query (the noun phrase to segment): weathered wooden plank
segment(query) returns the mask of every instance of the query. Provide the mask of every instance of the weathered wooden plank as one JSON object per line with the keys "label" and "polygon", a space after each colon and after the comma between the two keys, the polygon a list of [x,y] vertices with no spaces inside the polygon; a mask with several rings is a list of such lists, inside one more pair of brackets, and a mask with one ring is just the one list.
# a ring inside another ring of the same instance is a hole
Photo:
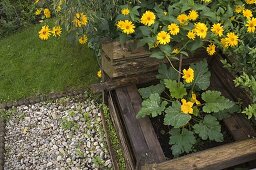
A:
{"label": "weathered wooden plank", "polygon": [[135,166],[135,160],[134,160],[132,151],[130,147],[129,148],[129,143],[127,138],[125,129],[122,124],[121,121],[122,123],[119,113],[118,115],[118,111],[114,103],[115,102],[116,104],[116,101],[113,101],[113,98],[111,92],[109,92],[108,99],[108,104],[112,121],[115,127],[115,129],[120,140],[120,143],[122,147],[126,162],[126,168],[129,170],[133,170]]}
{"label": "weathered wooden plank", "polygon": [[[137,119],[141,128],[147,144],[150,151],[152,155],[150,156],[152,160],[146,160],[148,161],[143,163],[155,162],[158,163],[166,160],[165,156],[162,149],[158,139],[156,135],[150,120],[147,116],[146,118]],[[141,108],[141,106],[142,100],[137,88],[134,84],[133,86],[126,87],[131,100],[133,108],[134,108],[135,114],[137,114]]]}
{"label": "weathered wooden plank", "polygon": [[105,90],[109,91],[114,89],[117,88],[127,86],[134,84],[143,84],[151,82],[156,80],[156,72],[151,72],[147,73],[139,75],[134,75],[127,77],[123,77],[110,80],[96,84],[92,84],[90,87],[92,91],[92,92],[97,93],[102,91]]}
{"label": "weathered wooden plank", "polygon": [[248,139],[241,141],[224,145],[203,151],[195,153],[168,161],[158,164],[154,164],[146,165],[141,168],[144,170],[151,170],[155,169],[160,170],[188,170],[186,169],[193,170],[217,170],[226,168],[244,163],[256,159],[256,139]]}
{"label": "weathered wooden plank", "polygon": [[211,63],[211,70],[216,74],[220,81],[230,94],[233,98],[233,99],[237,101],[239,100],[243,102],[243,106],[247,106],[251,103],[251,99],[249,95],[247,94],[245,90],[241,89],[242,88],[235,87],[235,85],[233,81],[235,78],[231,73],[224,68],[223,69],[223,65],[220,61],[220,59],[221,58],[217,57],[213,59]]}
{"label": "weathered wooden plank", "polygon": [[117,97],[119,105],[120,111],[121,116],[122,116],[130,141],[134,153],[135,159],[136,157],[137,162],[141,160],[149,151],[146,141],[145,141],[143,133],[136,117],[134,109],[132,106],[130,98],[127,92],[127,88],[123,87],[125,88],[119,88],[115,90],[116,92]]}

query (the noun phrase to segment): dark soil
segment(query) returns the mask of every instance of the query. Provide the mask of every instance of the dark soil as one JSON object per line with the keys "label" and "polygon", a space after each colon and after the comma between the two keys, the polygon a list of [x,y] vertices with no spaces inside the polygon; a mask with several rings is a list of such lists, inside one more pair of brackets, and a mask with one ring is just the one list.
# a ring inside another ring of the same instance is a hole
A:
{"label": "dark soil", "polygon": [[[166,157],[170,159],[174,158],[172,154],[171,147],[171,146],[169,143],[169,139],[170,135],[169,133],[171,129],[172,128],[163,124],[164,116],[162,115],[155,118],[151,118],[151,121],[157,136],[159,140],[161,146]],[[228,131],[226,127],[225,128],[224,123],[221,122],[222,126],[222,132],[224,136],[224,141],[222,142],[208,141],[198,140],[197,143],[194,148],[194,152],[200,151],[218,146],[229,143],[234,142],[234,140],[231,135]]]}

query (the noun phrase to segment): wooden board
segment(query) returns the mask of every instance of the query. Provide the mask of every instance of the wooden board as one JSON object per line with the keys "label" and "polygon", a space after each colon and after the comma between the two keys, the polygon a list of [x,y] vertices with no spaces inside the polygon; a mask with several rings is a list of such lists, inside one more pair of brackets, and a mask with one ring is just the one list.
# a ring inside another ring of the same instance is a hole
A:
{"label": "wooden board", "polygon": [[136,115],[139,110],[141,106],[141,100],[137,90],[136,86],[128,86],[130,87],[119,88],[115,90],[117,99],[119,103],[120,113],[122,117],[127,131],[134,154],[136,161],[137,167],[138,167],[146,163],[160,162],[166,159],[163,153],[162,149],[156,136],[154,130],[150,121],[148,118],[138,119],[137,120]]}
{"label": "wooden board", "polygon": [[156,170],[154,169],[161,170],[193,170],[197,169],[204,170],[215,170],[227,168],[236,165],[256,159],[256,139],[248,139],[241,141],[237,142],[220,146],[200,152],[195,153],[175,159],[158,164],[153,164],[142,167],[142,170]]}
{"label": "wooden board", "polygon": [[115,105],[116,102],[113,100],[113,96],[112,96],[111,92],[109,92],[108,97],[108,104],[112,120],[112,122],[113,122],[118,136],[120,140],[120,143],[122,147],[125,158],[126,164],[126,168],[129,170],[133,170],[135,166],[135,162],[131,148],[130,147],[129,148],[130,144],[127,138],[125,129],[122,124],[122,122],[118,113],[118,111]]}

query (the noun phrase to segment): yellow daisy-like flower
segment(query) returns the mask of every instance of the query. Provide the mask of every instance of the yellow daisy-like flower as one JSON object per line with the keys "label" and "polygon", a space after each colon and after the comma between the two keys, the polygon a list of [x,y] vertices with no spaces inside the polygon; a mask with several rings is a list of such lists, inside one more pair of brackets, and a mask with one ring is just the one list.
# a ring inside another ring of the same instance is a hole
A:
{"label": "yellow daisy-like flower", "polygon": [[238,13],[242,13],[243,9],[244,11],[244,6],[240,5],[236,5],[238,6],[235,6],[235,12]]}
{"label": "yellow daisy-like flower", "polygon": [[253,16],[252,11],[248,9],[244,9],[243,12],[243,16],[247,18],[248,19],[252,17]]}
{"label": "yellow daisy-like flower", "polygon": [[227,34],[227,38],[226,39],[229,46],[233,47],[238,45],[238,37],[234,32],[230,32]]}
{"label": "yellow daisy-like flower", "polygon": [[158,33],[157,36],[157,40],[159,43],[160,44],[164,45],[169,43],[171,41],[171,37],[170,36],[167,32],[163,31],[162,31]]}
{"label": "yellow daisy-like flower", "polygon": [[191,102],[197,104],[195,105],[200,105],[201,103],[202,102],[198,101],[195,93],[192,93]]}
{"label": "yellow daisy-like flower", "polygon": [[123,33],[128,34],[128,35],[134,33],[135,32],[135,28],[134,24],[130,21],[129,20],[125,20],[121,25],[123,27],[120,27]]}
{"label": "yellow daisy-like flower", "polygon": [[82,35],[79,39],[79,43],[82,44],[86,44],[88,40],[88,37],[86,35]]}
{"label": "yellow daisy-like flower", "polygon": [[252,18],[248,20],[247,21],[246,28],[247,26],[247,32],[252,33],[256,32],[255,31],[256,23],[256,18],[252,17],[254,18]]}
{"label": "yellow daisy-like flower", "polygon": [[228,48],[229,46],[227,39],[228,38],[221,38],[221,43],[223,47],[224,48]]}
{"label": "yellow daisy-like flower", "polygon": [[215,24],[214,23],[211,29],[211,31],[215,34],[219,36],[222,36],[223,34],[223,30],[224,32],[223,26],[219,23]]}
{"label": "yellow daisy-like flower", "polygon": [[173,23],[169,25],[168,26],[168,31],[169,31],[171,35],[177,35],[178,34],[180,30],[178,25],[174,23]]}
{"label": "yellow daisy-like flower", "polygon": [[45,9],[44,10],[44,14],[46,18],[50,18],[51,17],[51,13],[49,9],[47,8]]}
{"label": "yellow daisy-like flower", "polygon": [[102,71],[100,69],[97,73],[97,77],[100,78],[102,78]]}
{"label": "yellow daisy-like flower", "polygon": [[190,39],[194,40],[196,36],[196,35],[193,30],[191,32],[190,30],[187,34],[187,37]]}
{"label": "yellow daisy-like flower", "polygon": [[39,32],[39,38],[42,40],[48,40],[49,36],[50,38],[51,33],[48,25],[44,25],[46,26],[43,26]]}
{"label": "yellow daisy-like flower", "polygon": [[154,13],[150,11],[146,11],[142,16],[141,19],[141,23],[145,25],[150,26],[154,24],[155,22],[156,17]]}
{"label": "yellow daisy-like flower", "polygon": [[36,16],[37,14],[37,16],[41,14],[42,10],[41,7],[40,9],[36,9],[35,14]]}
{"label": "yellow daisy-like flower", "polygon": [[180,52],[181,51],[177,48],[174,48],[172,52],[174,54],[179,54]]}
{"label": "yellow daisy-like flower", "polygon": [[188,16],[189,20],[195,21],[198,17],[199,16],[197,12],[198,11],[192,10],[190,11]]}
{"label": "yellow daisy-like flower", "polygon": [[181,111],[186,114],[193,114],[193,109],[192,106],[193,108],[193,103],[188,101],[188,102],[184,99],[181,100],[182,104],[181,107]]}
{"label": "yellow daisy-like flower", "polygon": [[216,46],[214,44],[210,44],[206,49],[209,55],[211,56],[215,54],[216,50]]}
{"label": "yellow daisy-like flower", "polygon": [[248,4],[255,4],[256,2],[256,0],[246,0],[244,1]]}
{"label": "yellow daisy-like flower", "polygon": [[191,68],[187,69],[188,70],[184,69],[183,72],[183,77],[182,77],[185,81],[187,83],[191,83],[194,79],[194,70]]}
{"label": "yellow daisy-like flower", "polygon": [[195,24],[194,33],[195,31],[196,35],[203,39],[207,36],[207,32],[208,28],[207,28],[206,24],[199,22]]}
{"label": "yellow daisy-like flower", "polygon": [[127,8],[125,8],[121,10],[121,13],[124,15],[128,15],[130,12],[131,11]]}
{"label": "yellow daisy-like flower", "polygon": [[88,22],[88,19],[86,15],[82,13],[79,15],[81,15],[80,18],[81,24],[82,26],[86,26]]}
{"label": "yellow daisy-like flower", "polygon": [[179,16],[178,14],[177,20],[178,20],[180,24],[184,24],[188,21],[189,17],[185,14],[180,14]]}
{"label": "yellow daisy-like flower", "polygon": [[121,20],[117,22],[116,26],[120,29],[122,29],[124,26],[124,22],[125,21]]}
{"label": "yellow daisy-like flower", "polygon": [[51,32],[52,33],[54,37],[60,36],[62,32],[62,28],[60,26],[57,26],[53,27],[53,28]]}

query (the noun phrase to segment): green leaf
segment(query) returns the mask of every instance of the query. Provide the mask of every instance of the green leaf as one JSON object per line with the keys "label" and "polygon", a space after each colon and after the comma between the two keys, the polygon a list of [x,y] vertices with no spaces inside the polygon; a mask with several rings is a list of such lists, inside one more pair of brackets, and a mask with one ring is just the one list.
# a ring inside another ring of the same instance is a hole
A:
{"label": "green leaf", "polygon": [[137,47],[141,47],[147,44],[148,44],[149,47],[153,47],[155,42],[155,38],[151,37],[146,37],[144,38],[139,40],[138,44],[137,42]]}
{"label": "green leaf", "polygon": [[162,51],[153,51],[151,55],[150,56],[150,57],[160,59],[164,59],[165,55],[164,54]]}
{"label": "green leaf", "polygon": [[159,68],[158,69],[158,73],[160,73],[156,76],[158,80],[159,79],[163,80],[166,79],[177,80],[178,78],[178,72],[176,72],[171,66],[168,70],[167,65],[163,64],[160,64]]}
{"label": "green leaf", "polygon": [[165,86],[162,84],[156,84],[158,85],[153,85],[145,88],[141,88],[140,87],[139,92],[143,99],[145,99],[149,98],[151,94],[156,93],[160,95],[165,89]]}
{"label": "green leaf", "polygon": [[168,103],[165,101],[161,102],[161,99],[159,94],[155,93],[153,94],[151,94],[149,99],[143,101],[142,103],[142,107],[140,111],[138,112],[137,117],[144,117],[148,115],[152,115],[150,116],[155,117],[159,115],[164,111],[166,106]]}
{"label": "green leaf", "polygon": [[171,125],[175,128],[179,128],[186,125],[191,119],[191,116],[187,114],[182,113],[181,110],[181,106],[180,102],[176,101],[174,101],[173,103],[172,101],[172,106],[169,107],[165,110],[166,114],[164,120],[164,124],[167,125]]}
{"label": "green leaf", "polygon": [[145,36],[150,36],[151,32],[151,29],[150,31],[149,27],[144,26],[140,26],[139,29],[142,33],[144,37]]}
{"label": "green leaf", "polygon": [[193,41],[189,42],[187,46],[189,47],[187,48],[191,51],[194,51],[203,46],[203,41],[200,39],[196,39]]}
{"label": "green leaf", "polygon": [[184,86],[185,85],[180,82],[181,83],[176,82],[178,81],[167,79],[164,80],[165,85],[169,90],[172,97],[178,99],[180,99],[187,94],[186,89]]}
{"label": "green leaf", "polygon": [[191,66],[191,67],[194,71],[194,77],[195,75],[194,81],[193,83],[202,90],[206,90],[210,85],[210,78],[211,74],[209,70],[208,69],[208,65],[206,60],[203,60],[197,63],[189,65]]}
{"label": "green leaf", "polygon": [[159,47],[162,52],[167,56],[170,56],[172,52],[172,47],[169,45],[160,45]]}
{"label": "green leaf", "polygon": [[256,119],[256,104],[251,104],[253,105],[249,105],[242,113],[248,116],[248,119],[250,119],[254,116]]}
{"label": "green leaf", "polygon": [[213,113],[211,114],[219,120],[222,120],[229,117],[234,113],[240,113],[241,109],[239,105],[234,105],[232,108],[223,110],[224,111],[220,111],[216,113]]}
{"label": "green leaf", "polygon": [[235,104],[233,101],[231,101],[223,96],[221,96],[221,92],[217,91],[209,91],[211,90],[207,91],[202,94],[202,98],[205,102],[205,105],[203,107],[203,111],[207,113],[223,111],[223,110],[232,108]]}
{"label": "green leaf", "polygon": [[199,135],[199,137],[203,139],[203,140],[207,140],[208,139],[212,141],[221,142],[223,141],[223,134],[221,132],[221,126],[217,119],[213,116],[209,115],[206,115],[202,121],[197,124],[196,124],[193,126],[194,130],[195,133]]}
{"label": "green leaf", "polygon": [[170,145],[172,145],[171,150],[172,148],[172,154],[176,157],[183,153],[188,153],[192,151],[193,147],[193,146],[196,142],[196,139],[192,131],[190,131],[186,129],[185,128],[181,130],[182,129],[175,129],[175,128],[171,130],[170,134],[171,134],[169,142]]}

